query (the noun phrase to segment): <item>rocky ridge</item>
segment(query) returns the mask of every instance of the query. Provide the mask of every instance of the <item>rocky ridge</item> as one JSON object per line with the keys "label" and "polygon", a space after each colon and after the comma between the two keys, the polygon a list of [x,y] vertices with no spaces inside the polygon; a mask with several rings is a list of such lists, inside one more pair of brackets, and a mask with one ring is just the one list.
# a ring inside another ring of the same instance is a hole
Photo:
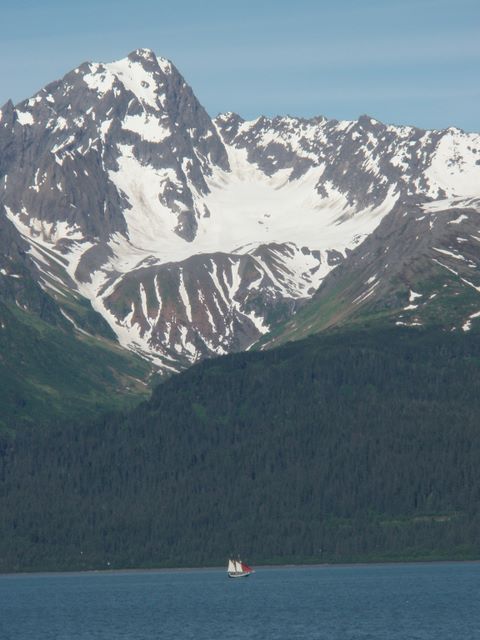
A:
{"label": "rocky ridge", "polygon": [[[246,121],[231,112],[211,120],[173,64],[142,48],[122,60],[108,64],[86,63],[18,105],[7,103],[0,112],[0,219],[22,248],[30,275],[63,311],[63,317],[76,324],[64,304],[73,295],[87,299],[124,346],[152,360],[162,370],[178,370],[202,358],[250,348],[273,327],[298,313],[337,286],[340,276],[352,288],[344,303],[351,311],[364,303],[389,299],[390,270],[378,261],[365,271],[366,256],[384,252],[388,228],[388,263],[397,269],[418,257],[444,271],[455,259],[450,230],[465,238],[461,255],[476,263],[475,239],[480,193],[480,136],[455,129],[432,131],[386,125],[364,115],[355,121],[282,117]],[[401,291],[408,297],[416,284],[407,269]],[[395,294],[393,307],[399,323],[407,305]],[[9,276],[7,267],[2,267],[0,283]]]}

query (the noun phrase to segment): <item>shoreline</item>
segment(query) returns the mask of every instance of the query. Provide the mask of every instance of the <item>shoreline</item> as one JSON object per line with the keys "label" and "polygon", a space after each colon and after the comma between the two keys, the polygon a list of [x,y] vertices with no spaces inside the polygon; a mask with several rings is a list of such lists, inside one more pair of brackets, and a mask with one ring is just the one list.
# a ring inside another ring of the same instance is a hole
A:
{"label": "shoreline", "polygon": [[[226,572],[225,566],[212,566],[210,567],[179,567],[107,569],[97,569],[54,571],[25,571],[0,573],[0,578],[30,576],[34,577],[65,576],[63,577],[91,575],[145,574],[168,573],[216,572],[221,571]],[[290,569],[323,568],[340,568],[397,566],[402,565],[463,564],[480,564],[480,559],[450,559],[444,560],[440,559],[428,560],[424,559],[419,561],[412,560],[359,562],[331,563],[314,563],[258,564],[254,566],[255,571]]]}

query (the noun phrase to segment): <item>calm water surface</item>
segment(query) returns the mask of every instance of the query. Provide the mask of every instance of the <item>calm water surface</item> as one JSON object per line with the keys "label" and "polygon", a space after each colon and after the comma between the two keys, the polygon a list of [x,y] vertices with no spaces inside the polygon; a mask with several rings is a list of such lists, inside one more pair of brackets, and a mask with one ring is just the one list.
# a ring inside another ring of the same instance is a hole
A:
{"label": "calm water surface", "polygon": [[243,580],[228,580],[224,571],[152,572],[24,575],[0,576],[0,640],[112,640],[193,639],[204,640],[243,639],[407,640],[480,640],[480,563],[446,563],[442,564],[352,566],[258,569],[254,576]]}

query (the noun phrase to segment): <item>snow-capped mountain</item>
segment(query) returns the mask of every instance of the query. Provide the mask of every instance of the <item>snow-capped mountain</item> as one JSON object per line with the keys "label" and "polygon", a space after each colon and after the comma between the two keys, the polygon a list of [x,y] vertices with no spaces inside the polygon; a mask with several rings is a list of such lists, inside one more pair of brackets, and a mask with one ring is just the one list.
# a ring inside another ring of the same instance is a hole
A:
{"label": "snow-capped mountain", "polygon": [[398,203],[373,232],[323,283],[308,303],[273,335],[267,335],[263,343],[273,346],[333,327],[345,325],[377,325],[381,322],[410,327],[434,326],[451,331],[470,331],[473,327],[480,329],[480,198],[415,203],[411,202]]}
{"label": "snow-capped mountain", "polygon": [[480,195],[480,136],[455,129],[432,131],[385,125],[364,115],[356,121],[280,117],[247,122],[231,112],[211,120],[173,64],[142,48],[121,61],[105,64],[85,63],[16,107],[8,102],[0,112],[0,215],[12,223],[27,248],[36,279],[61,307],[69,292],[87,298],[115,332],[121,344],[152,359],[160,368],[176,370],[206,356],[249,348],[275,324],[290,317],[311,298],[325,279],[341,263],[345,274],[358,258],[366,238],[379,238],[382,220],[395,220],[399,244],[405,214],[421,206],[424,217],[418,233],[429,234],[437,207],[447,210],[469,199],[476,212]]}

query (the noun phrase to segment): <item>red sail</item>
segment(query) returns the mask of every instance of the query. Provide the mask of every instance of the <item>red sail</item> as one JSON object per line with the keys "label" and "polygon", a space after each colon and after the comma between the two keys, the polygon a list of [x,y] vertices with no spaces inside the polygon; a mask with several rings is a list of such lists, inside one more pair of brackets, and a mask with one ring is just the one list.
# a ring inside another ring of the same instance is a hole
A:
{"label": "red sail", "polygon": [[247,565],[243,563],[241,563],[242,570],[245,572],[252,572],[252,569]]}

